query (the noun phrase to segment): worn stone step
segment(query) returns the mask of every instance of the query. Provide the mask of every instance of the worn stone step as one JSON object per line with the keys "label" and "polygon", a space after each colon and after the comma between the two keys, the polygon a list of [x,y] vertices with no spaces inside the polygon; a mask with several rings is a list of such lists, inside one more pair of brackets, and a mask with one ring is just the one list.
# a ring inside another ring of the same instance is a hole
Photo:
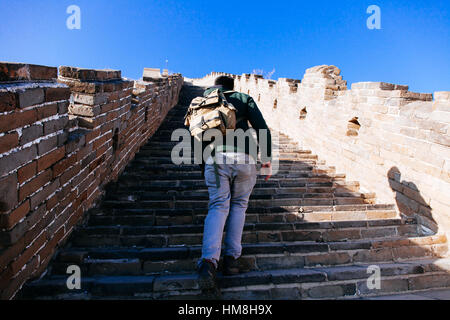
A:
{"label": "worn stone step", "polygon": [[[341,221],[352,221],[356,219],[363,221],[370,221],[380,219],[394,219],[399,217],[395,210],[378,210],[356,211],[332,211],[334,207],[322,206],[318,206],[317,208],[328,211],[311,211],[299,212],[295,211],[277,212],[261,212],[261,210],[256,210],[246,213],[246,223],[253,223],[286,222],[290,223],[295,222],[318,222]],[[202,210],[178,209],[143,210],[145,209],[103,210],[107,214],[97,215],[92,215],[93,222],[97,218],[109,219],[116,222],[123,221],[129,217],[146,225],[169,226],[183,224],[202,224],[207,214],[207,208]]]}
{"label": "worn stone step", "polygon": [[[288,206],[266,207],[256,207],[248,208],[246,213],[247,215],[256,214],[268,215],[271,214],[294,214],[298,215],[299,219],[303,219],[307,221],[314,216],[324,215],[322,220],[336,220],[341,216],[346,216],[354,218],[349,220],[362,219],[364,214],[368,217],[374,214],[396,212],[396,207],[392,204],[355,204],[353,205],[303,206]],[[139,207],[135,208],[113,208],[104,205],[90,215],[100,214],[101,215],[107,214],[120,215],[153,214],[156,216],[171,216],[194,215],[206,215],[208,212],[207,208],[143,208]],[[386,218],[392,218],[390,217],[380,217],[377,219]]]}
{"label": "worn stone step", "polygon": [[[175,146],[182,146],[186,145],[186,147],[192,145],[189,143],[182,143],[182,141],[173,141],[169,140],[166,142],[155,142],[151,140],[139,149],[142,151],[150,152],[153,151],[172,151]],[[302,154],[306,155],[308,154],[312,154],[311,150],[301,149],[295,144],[283,144],[272,144],[272,151],[276,154],[283,154],[287,153],[298,154]]]}
{"label": "worn stone step", "polygon": [[[158,141],[165,142],[171,142],[171,138],[172,134],[175,129],[187,129],[185,126],[171,129],[166,129],[158,130],[158,134],[154,136],[151,138],[151,142],[160,142]],[[279,137],[278,139],[274,139],[275,144],[278,145],[282,145],[286,144],[289,145],[294,144],[295,146],[295,142],[289,138]],[[270,132],[274,134],[275,136],[276,132]]]}
{"label": "worn stone step", "polygon": [[[201,245],[203,238],[203,227],[199,224],[189,226],[115,226],[86,227],[77,231],[73,239],[73,244],[80,247],[87,246],[91,247],[100,246],[127,246],[166,247],[176,245]],[[257,223],[255,224],[247,224],[244,229],[242,240],[243,244],[257,243],[261,244],[268,243],[304,241],[314,241],[318,242],[329,241],[343,241],[400,236],[419,236],[421,231],[415,224],[386,226],[359,227],[336,229],[302,229],[302,224],[270,223]]]}
{"label": "worn stone step", "polygon": [[[450,259],[437,259],[435,260],[415,260],[399,263],[383,263],[378,265],[382,277],[380,289],[369,289],[366,282],[372,273],[368,272],[370,264],[360,264],[341,267],[335,267],[307,269],[301,268],[279,269],[267,271],[255,271],[234,276],[223,276],[219,271],[218,280],[222,299],[228,300],[241,299],[250,300],[269,299],[335,299],[365,297],[389,293],[413,292],[435,288],[450,288]],[[197,274],[193,273],[188,274],[149,276],[115,276],[81,277],[82,285],[80,290],[69,291],[66,284],[67,276],[48,277],[42,280],[28,284],[21,294],[20,299],[72,299],[84,298],[92,300],[119,297],[161,299],[200,299],[205,296],[200,289]]]}
{"label": "worn stone step", "polygon": [[[165,165],[170,164],[170,165],[174,164],[171,157],[158,156],[159,157],[146,156],[148,157],[136,158],[131,161],[128,167],[132,167],[136,164],[141,165]],[[314,165],[312,166],[321,165],[325,165],[326,162],[322,160],[312,159],[294,159],[292,160],[287,160],[279,161],[279,165],[290,165],[288,164],[294,165],[303,166]],[[191,158],[191,161],[182,165],[191,165],[195,163]]]}
{"label": "worn stone step", "polygon": [[[289,150],[291,151],[285,150],[278,150],[278,152],[273,151],[273,157],[277,157],[275,159],[285,160],[285,161],[301,159],[311,159],[316,160],[318,159],[317,155],[310,154],[310,152],[300,152],[294,149]],[[174,152],[173,148],[153,148],[149,149],[145,148],[141,148],[140,152],[137,155],[137,159],[141,158],[152,157],[171,157],[173,150]],[[186,151],[193,159],[194,149],[183,150],[183,155],[186,155]],[[189,146],[185,146],[186,148]]]}
{"label": "worn stone step", "polygon": [[[300,190],[296,192],[280,192],[275,191],[271,194],[269,190],[262,192],[259,190],[255,190],[250,197],[250,200],[291,199],[330,198],[328,199],[351,198],[374,199],[376,194],[370,193],[348,192],[334,192],[319,188],[314,189],[307,191],[305,187],[304,190]],[[189,200],[209,200],[209,194],[207,190],[186,191],[178,192],[171,191],[169,192],[152,192],[138,191],[130,192],[118,190],[116,193],[107,195],[104,199],[106,200],[119,201],[131,201],[164,200],[170,201]]]}
{"label": "worn stone step", "polygon": [[[337,188],[332,186],[318,187],[313,186],[295,187],[286,187],[276,188],[268,186],[262,186],[258,188],[254,188],[252,195],[284,195],[304,193],[309,193],[313,194],[318,193],[328,193],[337,194],[338,196],[347,195],[358,196],[372,198],[376,195],[373,193],[363,193],[357,192],[341,187]],[[175,188],[167,190],[149,189],[135,188],[131,189],[127,187],[117,187],[111,196],[118,195],[116,196],[133,195],[142,195],[149,194],[157,196],[163,196],[167,195],[176,196],[200,196],[208,195],[208,190],[204,188],[191,189]]]}
{"label": "worn stone step", "polygon": [[[101,210],[95,214],[91,214],[89,221],[90,225],[132,225],[155,226],[169,226],[191,224],[203,224],[205,218],[207,214],[207,210],[192,210],[188,209],[178,210],[151,210],[130,209],[126,210]],[[334,207],[316,207],[318,210],[309,211],[308,207],[301,212],[269,212],[265,213],[255,212],[247,212],[245,219],[247,223],[276,223],[317,222],[350,221],[357,219],[362,223],[379,219],[388,219],[387,221],[397,220],[398,215],[395,210],[346,211],[332,211]]]}
{"label": "worn stone step", "polygon": [[[136,179],[141,179],[144,181],[151,180],[151,178],[156,180],[160,179],[177,180],[181,180],[186,179],[191,180],[195,179],[199,180],[203,180],[204,176],[200,170],[196,171],[192,171],[184,172],[186,171],[166,170],[131,170],[133,169],[125,171],[122,176],[122,180],[127,178]],[[325,169],[301,170],[280,170],[272,175],[272,179],[277,180],[285,178],[297,178],[320,177],[334,176],[335,172],[335,168],[329,168]]]}
{"label": "worn stone step", "polygon": [[[306,242],[245,244],[240,262],[245,269],[256,271],[270,270],[282,268],[310,268],[354,264],[368,262],[374,263],[391,262],[399,262],[412,259],[440,257],[444,256],[447,249],[444,236],[428,236],[430,237],[413,238],[407,242],[404,238],[369,239],[355,240],[344,242],[330,242],[326,243]],[[102,248],[91,249],[87,247],[75,248],[61,252],[53,265],[52,274],[64,274],[68,266],[76,263],[81,267],[84,274],[91,275],[125,275],[179,273],[195,271],[197,262],[201,255],[201,246],[190,246],[159,248]]]}
{"label": "worn stone step", "polygon": [[[359,183],[349,182],[341,181],[343,182],[332,181],[328,178],[315,178],[313,179],[293,179],[286,181],[286,179],[279,181],[271,181],[257,180],[254,190],[262,190],[274,188],[325,188],[336,188],[332,190],[343,192],[351,191],[354,192],[359,192]],[[114,193],[124,188],[129,191],[145,191],[149,192],[154,191],[192,191],[204,189],[206,186],[204,181],[169,181],[151,181],[144,183],[137,184],[130,181],[120,181],[116,184],[107,186],[106,189],[110,192]]]}
{"label": "worn stone step", "polygon": [[[188,172],[194,174],[201,173],[200,166],[195,164],[185,165],[166,164],[152,165],[140,164],[136,163],[127,167],[123,174],[128,175],[133,175],[138,176],[146,174],[151,174],[160,172],[172,174],[173,173]],[[286,165],[280,164],[276,169],[278,174],[301,173],[310,172],[325,173],[329,172],[334,173],[336,169],[332,166],[311,165],[307,164],[293,165]],[[261,166],[257,164],[257,169],[260,170]]]}
{"label": "worn stone step", "polygon": [[[147,144],[143,145],[140,149],[141,150],[149,152],[158,150],[161,151],[172,151],[175,146],[184,146],[188,147],[191,146],[190,143],[180,145],[181,141],[156,141],[150,140]],[[288,144],[272,144],[272,152],[275,154],[284,153],[307,154],[312,154],[311,150],[301,149],[295,144],[292,143]],[[156,136],[157,132],[155,135]]]}
{"label": "worn stone step", "polygon": [[[264,207],[268,208],[292,206],[312,206],[316,205],[323,206],[354,205],[373,204],[375,200],[370,198],[350,197],[331,198],[317,193],[317,197],[307,198],[294,198],[272,199],[250,199],[248,203],[248,209]],[[204,209],[208,207],[208,200],[136,200],[133,198],[128,201],[122,200],[105,200],[102,204],[103,207],[108,208],[161,208],[200,209]]]}
{"label": "worn stone step", "polygon": [[[311,240],[322,241],[332,240],[329,234],[322,236],[331,229],[334,229],[333,234],[339,235],[341,230],[345,240],[349,235],[353,239],[366,236],[375,237],[411,234],[411,232],[417,233],[416,228],[416,221],[413,219],[385,219],[381,220],[373,220],[312,222],[304,221],[280,222],[247,222],[244,227],[244,231],[265,231],[275,234],[280,231],[308,230],[317,235]],[[179,225],[137,225],[146,217],[132,216],[92,216],[89,220],[89,226],[77,231],[88,235],[115,234],[119,235],[166,234],[170,235],[177,234],[203,233],[203,223]],[[119,221],[125,222],[120,225]],[[351,228],[355,233],[351,232]]]}
{"label": "worn stone step", "polygon": [[[170,201],[173,200],[177,201],[182,200],[209,200],[208,190],[199,190],[197,191],[184,191],[180,192],[170,191],[165,193],[163,192],[147,192],[143,191],[141,192],[137,191],[131,192],[119,191],[115,194],[107,195],[104,200],[121,201],[135,201],[158,200],[166,200]],[[269,190],[259,189],[266,192],[257,192],[257,190],[250,196],[250,200],[286,199],[294,199],[327,198],[331,199],[348,198],[354,198],[371,199],[375,198],[375,194],[370,193],[348,192],[343,193],[337,192],[326,192],[326,189],[314,189],[309,192],[308,191],[292,193],[293,192],[268,193]]]}
{"label": "worn stone step", "polygon": [[[157,183],[165,183],[175,187],[184,185],[188,187],[199,185],[205,186],[205,178],[199,173],[195,174],[188,172],[180,172],[182,173],[164,174],[153,174],[131,175],[122,175],[117,183],[128,186],[139,185],[147,185]],[[342,178],[336,174],[329,174],[315,173],[309,172],[311,173],[287,174],[279,174],[273,175],[267,182],[265,175],[258,175],[256,179],[257,184],[264,184],[270,187],[270,186],[277,185],[281,187],[295,187],[314,183],[329,182],[331,186],[333,182],[344,181],[345,178]]]}

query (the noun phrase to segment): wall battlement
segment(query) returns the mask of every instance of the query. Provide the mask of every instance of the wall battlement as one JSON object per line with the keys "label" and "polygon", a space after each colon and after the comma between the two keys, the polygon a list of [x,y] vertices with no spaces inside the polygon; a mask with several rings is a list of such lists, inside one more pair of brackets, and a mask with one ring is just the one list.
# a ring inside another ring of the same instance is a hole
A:
{"label": "wall battlement", "polygon": [[56,249],[64,243],[76,224],[82,220],[84,212],[93,207],[103,193],[103,187],[109,182],[115,180],[138,150],[158,128],[169,110],[176,105],[183,82],[182,75],[159,76],[136,81],[123,79],[119,70],[94,70],[71,67],[59,67],[59,77],[57,68],[25,64],[0,62],[0,299],[12,298],[26,280],[39,276],[46,268]]}
{"label": "wall battlement", "polygon": [[360,181],[363,190],[376,191],[378,201],[396,203],[401,214],[411,216],[416,215],[422,224],[432,231],[450,232],[450,204],[449,200],[450,182],[450,92],[418,93],[408,91],[408,86],[379,82],[364,82],[354,83],[349,91],[338,67],[322,65],[307,69],[302,80],[280,78],[276,81],[249,74],[237,75],[213,72],[201,79],[191,79],[192,83],[204,86],[212,85],[218,75],[229,75],[235,79],[235,89],[251,95],[262,111],[268,124],[274,129],[286,134],[324,159],[338,170],[346,173],[348,179]]}

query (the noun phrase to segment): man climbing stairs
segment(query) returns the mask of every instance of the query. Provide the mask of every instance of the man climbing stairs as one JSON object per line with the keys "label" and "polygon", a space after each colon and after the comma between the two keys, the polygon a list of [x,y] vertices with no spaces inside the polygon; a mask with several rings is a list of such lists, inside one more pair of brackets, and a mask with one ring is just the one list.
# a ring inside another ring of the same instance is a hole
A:
{"label": "man climbing stairs", "polygon": [[[250,200],[243,237],[243,255],[241,260],[252,272],[224,278],[219,271],[219,284],[222,299],[310,299],[355,298],[421,291],[436,288],[450,288],[450,258],[446,258],[447,252],[447,238],[440,234],[427,234],[413,218],[406,218],[398,214],[394,204],[376,204],[375,194],[360,192],[358,182],[346,181],[344,176],[309,151],[301,149],[285,135],[279,133],[279,171],[267,182],[260,175]],[[41,279],[28,283],[19,294],[20,299],[199,299],[207,297],[199,288],[195,266],[201,252],[203,221],[207,213],[208,193],[198,165],[174,165],[171,160],[171,150],[177,143],[170,140],[173,129],[184,128],[183,119],[191,98],[202,94],[203,88],[185,85],[178,105],[170,111],[161,127],[136,156],[116,182],[107,186],[104,198],[98,206],[87,213],[87,221],[74,232],[67,245],[58,252],[46,273]],[[67,289],[68,267],[75,265],[81,269],[81,289]],[[381,276],[378,288],[376,280],[377,270]]]}

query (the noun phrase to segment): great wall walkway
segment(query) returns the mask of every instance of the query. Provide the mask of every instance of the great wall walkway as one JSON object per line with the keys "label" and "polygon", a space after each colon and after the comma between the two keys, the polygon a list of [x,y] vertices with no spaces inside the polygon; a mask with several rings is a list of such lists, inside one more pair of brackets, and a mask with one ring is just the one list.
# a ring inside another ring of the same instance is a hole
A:
{"label": "great wall walkway", "polygon": [[[267,182],[260,176],[249,205],[243,239],[243,262],[253,270],[249,273],[228,277],[219,276],[222,299],[297,299],[356,298],[413,293],[426,295],[431,288],[450,288],[450,258],[439,258],[447,250],[447,241],[444,235],[426,235],[413,218],[400,218],[394,204],[375,204],[375,194],[360,192],[358,182],[346,181],[345,176],[307,150],[302,150],[286,136],[280,134],[280,171]],[[73,233],[67,245],[59,250],[44,277],[25,286],[19,294],[20,299],[194,299],[211,297],[199,290],[194,264],[200,255],[203,227],[202,222],[207,212],[208,195],[198,165],[175,166],[171,163],[170,152],[175,143],[170,141],[171,133],[175,128],[183,127],[183,118],[189,101],[201,92],[202,88],[184,85],[178,105],[172,109],[159,129],[141,149],[116,182],[108,185],[104,199],[98,207],[89,211],[88,221]],[[71,265],[80,265],[82,290],[68,290],[66,269]],[[381,267],[381,289],[368,289],[367,282],[369,264]]]}

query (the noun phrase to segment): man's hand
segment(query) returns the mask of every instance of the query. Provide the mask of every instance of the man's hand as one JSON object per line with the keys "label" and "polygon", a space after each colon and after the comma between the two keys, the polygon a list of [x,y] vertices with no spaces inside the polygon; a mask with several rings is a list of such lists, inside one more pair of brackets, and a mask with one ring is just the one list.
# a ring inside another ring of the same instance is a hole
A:
{"label": "man's hand", "polygon": [[272,169],[271,162],[266,162],[268,163],[262,164],[262,168],[261,173],[266,175],[265,181],[267,182],[271,177],[272,175]]}

